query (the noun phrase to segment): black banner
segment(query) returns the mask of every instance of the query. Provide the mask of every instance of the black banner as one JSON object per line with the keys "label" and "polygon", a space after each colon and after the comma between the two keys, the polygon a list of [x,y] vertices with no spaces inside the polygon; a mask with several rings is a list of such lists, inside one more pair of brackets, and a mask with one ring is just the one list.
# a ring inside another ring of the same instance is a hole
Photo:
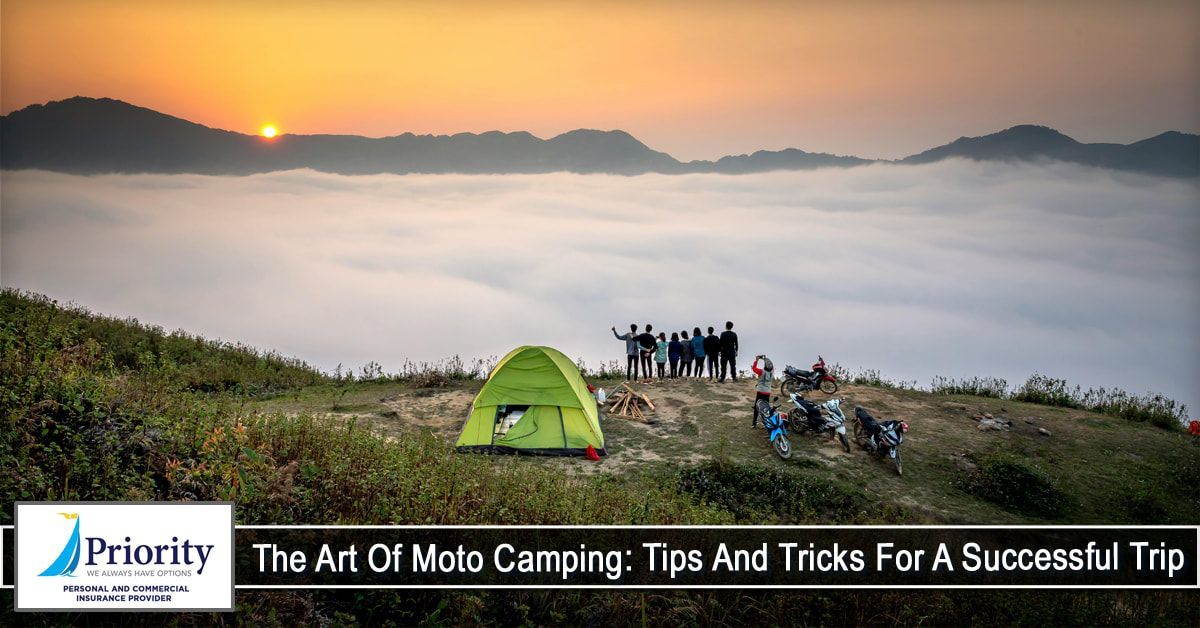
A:
{"label": "black banner", "polygon": [[1001,587],[1198,587],[1197,527],[862,527],[858,526],[588,527],[486,527],[347,527],[327,528],[239,527],[236,532],[236,581],[240,588],[332,586],[383,587],[792,587],[816,586]]}

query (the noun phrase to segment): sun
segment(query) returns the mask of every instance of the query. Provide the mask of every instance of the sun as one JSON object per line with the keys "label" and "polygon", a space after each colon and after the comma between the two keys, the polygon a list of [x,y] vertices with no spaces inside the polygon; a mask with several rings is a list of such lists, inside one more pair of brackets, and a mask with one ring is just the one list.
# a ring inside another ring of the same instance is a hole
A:
{"label": "sun", "polygon": [[274,138],[277,134],[277,130],[274,126],[270,125],[266,125],[261,128],[260,133],[263,137],[268,138]]}

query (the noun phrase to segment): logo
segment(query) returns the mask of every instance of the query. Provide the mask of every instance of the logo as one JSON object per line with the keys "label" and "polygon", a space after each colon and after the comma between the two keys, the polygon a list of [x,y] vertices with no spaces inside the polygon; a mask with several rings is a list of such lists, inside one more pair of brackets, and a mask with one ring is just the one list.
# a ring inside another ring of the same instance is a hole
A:
{"label": "logo", "polygon": [[233,502],[17,502],[15,516],[15,611],[96,610],[227,611],[233,608]]}
{"label": "logo", "polygon": [[80,557],[80,519],[78,513],[70,513],[58,512],[68,520],[74,520],[75,524],[72,531],[59,555],[45,570],[37,575],[41,576],[62,576],[73,577],[73,573],[78,565]]}

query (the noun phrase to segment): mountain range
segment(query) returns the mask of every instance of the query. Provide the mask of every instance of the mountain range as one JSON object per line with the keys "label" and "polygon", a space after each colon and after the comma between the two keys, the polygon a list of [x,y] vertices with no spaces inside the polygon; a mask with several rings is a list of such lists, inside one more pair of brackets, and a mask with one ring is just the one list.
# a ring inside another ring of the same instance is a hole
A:
{"label": "mountain range", "polygon": [[[401,135],[377,138],[348,135],[283,135],[270,139],[209,127],[114,99],[78,97],[32,106],[0,116],[0,169],[40,169],[81,174],[118,173],[181,173],[240,175],[301,168],[343,174],[471,173],[476,174],[544,173],[560,171],[630,175],[649,173],[681,174],[706,172],[730,174],[852,166],[880,162],[869,159],[789,149],[723,157],[715,161],[682,162],[665,153],[653,150],[624,131],[575,130],[545,140],[526,132],[461,133],[453,135]],[[890,163],[919,164],[954,158],[995,161],[1056,160],[1110,169],[1174,177],[1200,177],[1200,135],[1170,131],[1132,144],[1082,143],[1046,126],[1020,125],[990,135],[963,138]]]}

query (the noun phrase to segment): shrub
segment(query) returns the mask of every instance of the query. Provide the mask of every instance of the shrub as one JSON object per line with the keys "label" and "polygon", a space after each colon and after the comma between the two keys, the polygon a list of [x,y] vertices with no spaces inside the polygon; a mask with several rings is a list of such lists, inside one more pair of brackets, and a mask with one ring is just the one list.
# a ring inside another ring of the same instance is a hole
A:
{"label": "shrub", "polygon": [[1081,407],[1078,399],[1080,395],[1080,387],[1069,388],[1067,382],[1063,379],[1057,379],[1034,373],[1012,396],[1014,400],[1043,405],[1073,408]]}
{"label": "shrub", "polygon": [[[793,469],[715,461],[681,470],[676,484],[680,491],[694,496],[703,502],[731,512],[739,521],[761,523],[784,523],[832,521],[869,521],[886,515],[881,508],[869,503],[862,493],[845,488],[823,476],[815,477]],[[892,520],[904,514],[888,511],[887,516]]]}
{"label": "shrub", "polygon": [[958,481],[959,487],[964,491],[997,504],[1012,511],[1033,516],[1048,518],[1062,515],[1067,510],[1068,498],[1041,469],[1007,453],[992,453],[979,460],[977,468]]}

